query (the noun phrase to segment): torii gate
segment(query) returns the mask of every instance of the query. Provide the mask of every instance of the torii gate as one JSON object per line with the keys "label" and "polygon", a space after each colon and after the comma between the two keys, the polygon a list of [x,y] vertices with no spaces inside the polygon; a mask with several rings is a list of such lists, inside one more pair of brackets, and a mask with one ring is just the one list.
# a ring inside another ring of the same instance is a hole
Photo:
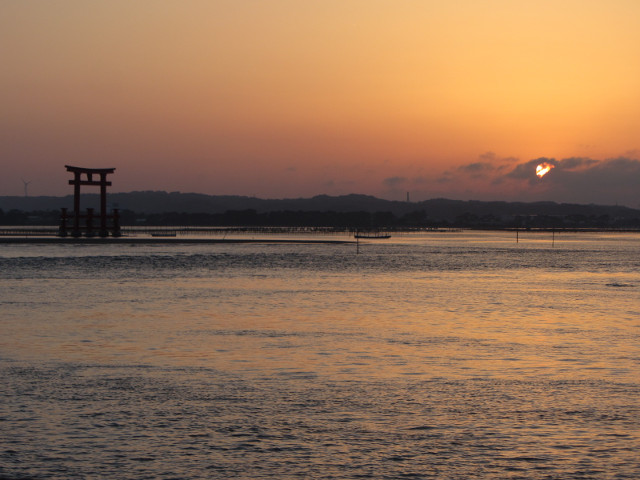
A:
{"label": "torii gate", "polygon": [[[93,208],[87,208],[87,215],[81,215],[80,210],[80,189],[81,185],[95,186],[100,186],[100,219],[99,236],[106,237],[110,234],[107,224],[107,219],[111,218],[113,221],[111,232],[112,236],[120,236],[120,231],[118,210],[114,209],[113,215],[107,215],[106,187],[112,185],[110,181],[107,181],[107,175],[114,172],[115,168],[96,169],[77,167],[65,165],[66,169],[74,174],[73,180],[69,180],[69,184],[74,186],[74,206],[72,235],[76,237],[80,237],[84,228],[86,237],[94,236],[93,221]],[[67,209],[63,207],[61,217],[60,236],[67,236],[67,221],[70,217],[67,214]],[[80,219],[86,219],[84,225],[81,225]],[[98,175],[100,179],[94,181],[94,175]],[[86,175],[86,179],[83,180],[82,175]]]}

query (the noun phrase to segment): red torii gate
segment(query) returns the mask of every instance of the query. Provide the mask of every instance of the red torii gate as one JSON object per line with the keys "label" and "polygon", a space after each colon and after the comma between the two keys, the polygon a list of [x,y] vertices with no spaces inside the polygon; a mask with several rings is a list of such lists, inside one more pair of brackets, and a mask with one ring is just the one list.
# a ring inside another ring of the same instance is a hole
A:
{"label": "red torii gate", "polygon": [[[110,234],[114,236],[120,236],[119,216],[118,210],[114,208],[113,215],[107,215],[106,187],[112,185],[111,181],[107,181],[107,175],[114,172],[116,168],[108,168],[100,169],[77,167],[65,165],[66,169],[74,174],[74,178],[69,180],[69,184],[74,186],[74,206],[73,217],[67,216],[67,209],[63,207],[61,217],[60,236],[66,236],[68,232],[67,221],[69,218],[73,218],[73,227],[71,232],[73,236],[78,237],[82,235],[83,229],[86,237],[94,236],[93,218],[94,220],[93,208],[87,208],[87,212],[84,216],[80,212],[80,189],[81,185],[93,186],[100,186],[100,218],[99,236],[106,237]],[[108,228],[107,219],[113,219],[111,229]],[[94,175],[99,176],[99,180],[94,180]],[[84,225],[81,224],[81,219],[85,220]],[[86,174],[85,180],[81,177]]]}

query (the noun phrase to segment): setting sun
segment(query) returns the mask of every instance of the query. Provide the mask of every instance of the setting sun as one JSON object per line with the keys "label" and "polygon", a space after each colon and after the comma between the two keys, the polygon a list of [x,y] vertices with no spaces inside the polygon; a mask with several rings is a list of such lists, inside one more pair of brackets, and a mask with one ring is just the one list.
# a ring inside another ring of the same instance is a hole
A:
{"label": "setting sun", "polygon": [[552,169],[554,168],[554,165],[544,162],[543,162],[536,167],[536,174],[540,179]]}

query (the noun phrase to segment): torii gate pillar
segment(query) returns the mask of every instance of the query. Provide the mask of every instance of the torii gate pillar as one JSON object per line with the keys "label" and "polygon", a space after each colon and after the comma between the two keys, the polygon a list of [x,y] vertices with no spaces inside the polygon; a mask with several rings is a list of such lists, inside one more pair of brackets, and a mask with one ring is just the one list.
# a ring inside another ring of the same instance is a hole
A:
{"label": "torii gate pillar", "polygon": [[[80,189],[81,185],[100,186],[100,220],[99,235],[106,238],[110,232],[106,221],[112,217],[113,223],[111,230],[112,236],[120,236],[120,231],[118,217],[118,212],[114,209],[114,215],[107,215],[106,187],[112,185],[107,179],[107,175],[114,172],[116,168],[95,169],[69,166],[65,165],[66,169],[74,174],[73,180],[69,180],[69,184],[74,186],[74,205],[72,235],[78,237],[82,235],[83,229],[86,237],[94,236],[93,225],[93,209],[87,209],[87,214],[83,216],[80,212]],[[60,236],[67,236],[67,221],[68,217],[65,209],[63,209],[60,230]],[[99,180],[94,180],[94,175],[99,176]],[[81,219],[85,219],[84,225],[81,224]],[[87,176],[83,179],[83,175]]]}

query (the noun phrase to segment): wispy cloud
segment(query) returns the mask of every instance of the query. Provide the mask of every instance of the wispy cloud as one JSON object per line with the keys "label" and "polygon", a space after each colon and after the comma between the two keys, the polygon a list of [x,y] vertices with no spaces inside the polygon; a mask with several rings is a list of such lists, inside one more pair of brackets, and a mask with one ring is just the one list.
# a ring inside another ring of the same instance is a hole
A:
{"label": "wispy cloud", "polygon": [[459,167],[458,170],[465,172],[471,175],[479,178],[487,175],[491,172],[495,170],[495,166],[493,164],[486,162],[477,162]]}
{"label": "wispy cloud", "polygon": [[[559,160],[552,158],[541,157],[517,164],[509,171],[502,173],[497,169],[482,169],[483,173],[487,174],[497,173],[490,179],[494,186],[521,185],[524,190],[520,193],[520,197],[531,197],[567,202],[612,204],[621,203],[638,207],[640,200],[640,160],[624,157],[602,160],[583,157],[572,157]],[[535,177],[535,166],[544,162],[552,164],[555,168],[542,178]],[[466,169],[460,169],[474,179],[474,173],[477,169],[476,164],[469,164]]]}
{"label": "wispy cloud", "polygon": [[[501,158],[490,152],[480,156],[476,161],[440,172],[431,177],[421,176],[408,181],[406,187],[412,186],[423,193],[426,199],[436,195],[451,198],[490,200],[495,199],[530,201],[545,200],[572,203],[624,204],[635,208],[640,207],[640,159],[632,156],[625,156],[601,160],[585,157],[572,157],[561,159],[542,157],[523,161],[512,158]],[[536,166],[544,162],[551,163],[555,167],[541,179],[536,176]],[[399,180],[387,179],[389,185],[400,185]]]}
{"label": "wispy cloud", "polygon": [[393,176],[395,177],[390,177],[383,180],[383,184],[388,187],[391,188],[397,188],[407,183],[408,179],[407,178],[398,176]]}

